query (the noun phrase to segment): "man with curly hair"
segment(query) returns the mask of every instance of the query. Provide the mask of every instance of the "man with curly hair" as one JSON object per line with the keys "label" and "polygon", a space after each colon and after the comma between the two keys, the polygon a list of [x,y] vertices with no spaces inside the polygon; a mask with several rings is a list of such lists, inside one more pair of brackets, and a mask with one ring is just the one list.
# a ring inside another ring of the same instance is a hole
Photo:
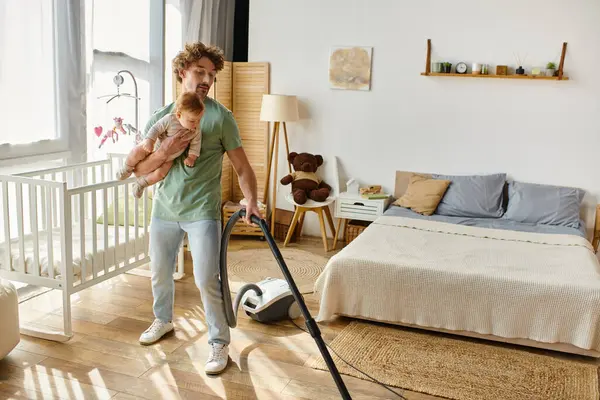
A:
{"label": "man with curly hair", "polygon": [[[174,329],[173,320],[174,286],[173,276],[176,258],[185,233],[187,233],[193,260],[195,282],[200,291],[208,330],[209,356],[205,366],[206,374],[218,374],[227,367],[230,333],[223,306],[219,277],[219,261],[221,226],[220,214],[221,198],[221,175],[223,155],[227,154],[238,176],[241,189],[247,201],[245,222],[250,224],[250,215],[262,217],[257,205],[257,191],[256,178],[243,149],[237,124],[231,112],[217,101],[207,96],[217,74],[224,66],[223,54],[219,48],[198,43],[188,44],[173,60],[173,69],[184,91],[196,92],[204,101],[205,111],[199,127],[202,133],[201,152],[192,168],[184,164],[187,150],[173,162],[171,169],[165,179],[157,184],[153,200],[152,219],[150,229],[150,266],[155,320],[147,330],[141,334],[139,341],[144,345],[155,343]],[[176,135],[166,139],[157,150],[136,166],[135,175],[142,175],[164,162],[167,155],[185,149],[189,143]],[[167,114],[174,112],[174,103],[155,112],[145,127],[145,135],[154,123]]]}

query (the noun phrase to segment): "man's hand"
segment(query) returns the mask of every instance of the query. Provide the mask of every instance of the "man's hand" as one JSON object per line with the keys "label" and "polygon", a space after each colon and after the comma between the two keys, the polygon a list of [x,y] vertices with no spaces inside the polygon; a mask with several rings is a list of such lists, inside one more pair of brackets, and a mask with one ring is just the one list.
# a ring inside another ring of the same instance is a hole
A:
{"label": "man's hand", "polygon": [[257,186],[256,177],[242,146],[235,149],[228,151],[227,154],[238,176],[241,189],[247,202],[246,211],[246,216],[243,218],[244,222],[250,225],[254,225],[251,221],[251,216],[254,215],[261,219],[263,218],[257,204]]}
{"label": "man's hand", "polygon": [[162,140],[160,147],[137,165],[134,171],[135,176],[144,176],[155,170],[167,161],[169,155],[185,149],[189,145],[189,141],[184,134],[179,133],[171,137],[167,137],[163,142]]}
{"label": "man's hand", "polygon": [[189,141],[184,133],[180,132],[171,137],[167,137],[164,141],[162,141],[157,153],[160,153],[164,155],[165,159],[171,154],[174,154],[185,149],[189,145]]}
{"label": "man's hand", "polygon": [[258,217],[260,219],[264,218],[263,217],[259,209],[256,201],[255,200],[253,201],[248,201],[246,208],[246,214],[244,218],[243,219],[245,223],[250,225],[257,226],[252,222],[251,221],[251,216],[254,215]]}

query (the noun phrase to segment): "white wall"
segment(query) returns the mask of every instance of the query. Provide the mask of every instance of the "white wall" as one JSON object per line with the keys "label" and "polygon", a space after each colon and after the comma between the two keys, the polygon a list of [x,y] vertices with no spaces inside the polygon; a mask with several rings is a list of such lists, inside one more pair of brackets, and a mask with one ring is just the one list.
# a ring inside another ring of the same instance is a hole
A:
{"label": "white wall", "polygon": [[[382,183],[389,192],[393,191],[395,170],[406,170],[462,174],[504,172],[518,180],[583,187],[591,192],[590,204],[600,197],[600,172],[597,167],[600,142],[600,2],[596,0],[463,0],[447,1],[425,0],[411,2],[395,0],[252,0],[250,7],[249,61],[268,61],[271,65],[271,93],[296,94],[302,104],[302,122],[288,124],[291,150],[319,153],[327,159],[337,154],[345,176],[355,176],[364,184]],[[441,60],[489,63],[493,72],[496,64],[515,65],[513,53],[527,54],[526,66],[544,66],[550,60],[558,63],[563,40],[569,43],[564,71],[571,80],[564,82],[520,80],[443,78],[419,76],[425,67],[426,41],[432,39],[432,61]],[[331,45],[361,45],[373,47],[372,90],[367,92],[331,90],[328,83],[328,58]],[[282,198],[289,188],[279,188],[278,206],[291,209]],[[312,217],[304,233],[318,234],[318,226]],[[282,153],[279,171],[285,171]]]}

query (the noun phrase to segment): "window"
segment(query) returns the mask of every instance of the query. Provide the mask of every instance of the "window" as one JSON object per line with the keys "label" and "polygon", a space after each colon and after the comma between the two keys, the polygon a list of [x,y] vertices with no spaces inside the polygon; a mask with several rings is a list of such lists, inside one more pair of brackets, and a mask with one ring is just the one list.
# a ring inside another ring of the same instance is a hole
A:
{"label": "window", "polygon": [[149,62],[150,53],[149,48],[150,0],[95,0],[93,4],[93,41],[94,49],[105,52],[121,52],[135,59]]}
{"label": "window", "polygon": [[166,6],[165,15],[166,19],[165,32],[165,101],[166,104],[176,101],[173,97],[173,76],[172,61],[182,48],[183,37],[181,7],[181,0],[166,0]]}
{"label": "window", "polygon": [[[100,145],[106,133],[114,127],[114,118],[122,118],[124,123],[142,131],[152,113],[164,104],[164,84],[163,80],[164,68],[163,40],[164,26],[164,0],[87,0],[86,9],[88,23],[87,32],[90,39],[88,43],[92,50],[88,52],[91,58],[89,90],[87,99],[88,155],[90,159],[103,158],[106,153],[127,153],[135,143],[135,134],[126,129],[127,134],[120,133],[113,139],[108,137],[100,149]],[[136,81],[126,72],[121,73],[124,82],[117,88],[113,80],[119,71],[129,71]],[[123,96],[111,98],[118,93],[135,96],[135,84],[137,84],[138,108],[138,116],[136,120],[136,102],[134,98]],[[96,133],[101,130],[99,137]]]}
{"label": "window", "polygon": [[0,159],[45,153],[50,153],[68,150],[66,139],[59,134],[58,123],[57,88],[55,32],[56,22],[55,5],[53,1],[43,0],[29,0],[26,5],[20,0],[1,0],[0,5],[0,113],[2,121],[2,135],[0,135]]}

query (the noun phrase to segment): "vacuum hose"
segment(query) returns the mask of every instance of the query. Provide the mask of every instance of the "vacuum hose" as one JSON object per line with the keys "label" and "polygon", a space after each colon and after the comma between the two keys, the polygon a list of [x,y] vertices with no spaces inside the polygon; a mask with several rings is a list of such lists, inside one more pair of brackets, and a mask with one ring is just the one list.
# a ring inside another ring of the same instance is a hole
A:
{"label": "vacuum hose", "polygon": [[[351,397],[332,358],[328,351],[325,343],[322,338],[320,330],[317,324],[312,317],[275,242],[269,231],[268,225],[265,220],[252,215],[251,222],[259,226],[263,232],[266,240],[270,247],[276,260],[305,319],[306,326],[309,332],[315,341],[324,359],[341,395],[342,399],[347,400],[351,400]],[[240,209],[232,215],[227,224],[222,235],[220,253],[220,275],[221,291],[228,325],[233,328],[237,325],[237,310],[242,297],[245,292],[249,290],[254,290],[259,296],[262,295],[262,290],[256,285],[251,283],[243,286],[239,291],[232,306],[227,273],[227,252],[229,240],[233,227],[240,218],[246,215],[246,209]]]}
{"label": "vacuum hose", "polygon": [[[220,271],[221,287],[226,317],[228,324],[231,328],[235,328],[237,324],[237,314],[240,302],[243,296],[247,291],[252,290],[259,296],[263,294],[259,286],[253,283],[249,283],[242,286],[239,290],[234,300],[233,305],[231,299],[227,271],[227,251],[231,232],[236,223],[242,216],[241,211],[245,214],[245,210],[242,209],[232,215],[225,227],[224,231],[222,235],[220,253]],[[266,222],[253,215],[251,221],[260,226],[263,231],[268,231],[268,227],[266,226]]]}

